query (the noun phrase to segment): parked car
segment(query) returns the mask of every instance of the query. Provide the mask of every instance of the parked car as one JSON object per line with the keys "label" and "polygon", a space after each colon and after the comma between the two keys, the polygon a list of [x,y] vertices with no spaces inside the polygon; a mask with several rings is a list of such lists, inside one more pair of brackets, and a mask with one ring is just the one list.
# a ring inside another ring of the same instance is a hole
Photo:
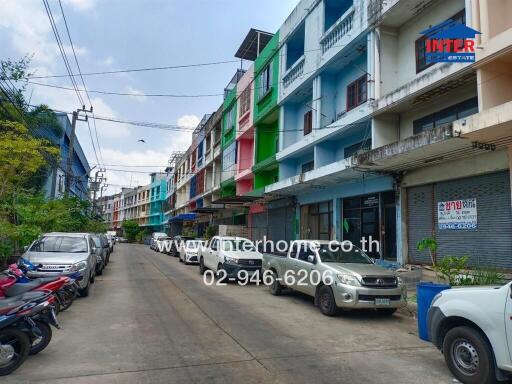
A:
{"label": "parked car", "polygon": [[103,274],[103,269],[107,266],[108,250],[108,244],[101,234],[90,234],[93,240],[95,245],[96,263],[95,271],[98,276]]}
{"label": "parked car", "polygon": [[168,242],[172,241],[172,237],[170,237],[166,235],[167,236],[163,236],[156,238],[155,243],[155,250],[159,252],[165,253],[170,245],[169,246]]}
{"label": "parked car", "polygon": [[108,240],[110,253],[112,253],[114,249],[115,241],[115,237],[109,234],[106,234],[107,240]]}
{"label": "parked car", "polygon": [[286,255],[263,254],[263,270],[271,276],[270,292],[274,295],[281,295],[283,288],[290,288],[314,297],[315,305],[318,305],[322,313],[329,316],[335,315],[339,308],[349,309],[372,308],[384,314],[393,314],[397,308],[406,305],[406,287],[394,272],[374,264],[373,260],[361,250],[354,246],[351,251],[344,251],[339,243],[329,245],[329,241],[297,240],[292,243]]}
{"label": "parked car", "polygon": [[79,272],[83,278],[79,283],[81,296],[88,296],[89,292],[90,284],[94,283],[97,257],[96,256],[96,247],[91,235],[87,233],[48,233],[41,236],[28,247],[27,251],[23,254],[23,258],[36,265],[40,265],[35,273],[43,277],[48,277],[62,273]]}
{"label": "parked car", "polygon": [[168,254],[175,257],[179,257],[179,250],[178,248],[188,240],[194,240],[195,238],[190,236],[186,236],[178,235],[176,237],[175,235],[171,242],[170,250]]}
{"label": "parked car", "polygon": [[230,237],[216,236],[211,239],[208,245],[202,249],[199,262],[200,266],[200,273],[204,274],[207,268],[213,271],[221,278],[236,279],[239,275],[239,271],[246,271],[249,276],[253,274],[261,272],[262,260],[262,254],[256,250],[256,248],[251,240],[241,237]]}
{"label": "parked car", "polygon": [[453,375],[462,383],[477,384],[485,384],[512,379],[512,360],[511,356],[512,348],[512,295],[511,282],[501,287],[481,287],[455,288],[443,291],[434,298],[429,311],[428,322],[429,335],[432,342],[444,355],[445,361]]}
{"label": "parked car", "polygon": [[159,237],[165,237],[169,236],[165,233],[161,232],[154,232],[151,237],[149,246],[151,247],[149,248],[156,251],[157,250],[156,245],[156,239]]}
{"label": "parked car", "polygon": [[182,244],[180,245],[179,250],[179,261],[188,264],[194,263],[195,264],[199,263],[199,253],[201,250],[201,248],[205,246],[205,242],[201,240],[187,240]]}

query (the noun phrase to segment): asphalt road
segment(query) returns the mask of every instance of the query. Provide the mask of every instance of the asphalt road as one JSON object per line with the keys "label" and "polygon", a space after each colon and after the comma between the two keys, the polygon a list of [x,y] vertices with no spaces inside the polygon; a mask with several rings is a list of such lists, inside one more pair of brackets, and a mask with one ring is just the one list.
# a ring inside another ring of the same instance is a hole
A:
{"label": "asphalt road", "polygon": [[350,313],[331,318],[322,315],[309,298],[293,293],[274,298],[265,287],[231,285],[210,287],[204,284],[196,266],[185,266],[172,257],[151,251],[146,246],[118,244],[104,275],[97,278],[89,298],[79,299],[70,310],[59,316],[63,329],[55,331],[51,345],[39,355],[32,357],[12,375],[1,379],[2,383],[143,383],[270,383],[452,383],[452,378],[444,363],[442,355],[429,344],[417,339],[414,320],[398,315],[388,318],[369,313]]}

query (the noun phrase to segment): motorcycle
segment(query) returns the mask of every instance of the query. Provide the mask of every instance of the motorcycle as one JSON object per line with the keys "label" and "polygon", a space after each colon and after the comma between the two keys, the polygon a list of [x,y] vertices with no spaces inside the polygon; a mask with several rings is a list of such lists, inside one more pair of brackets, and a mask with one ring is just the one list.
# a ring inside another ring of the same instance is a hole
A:
{"label": "motorcycle", "polygon": [[[64,311],[70,307],[75,299],[79,294],[80,288],[79,283],[83,278],[79,272],[72,272],[68,273],[64,273],[56,274],[55,277],[67,277],[69,280],[61,288],[56,291],[57,299],[57,312]],[[39,278],[38,269],[41,265],[36,265],[23,258],[20,258],[17,265],[24,275],[24,279],[18,282],[30,282],[32,279]],[[50,289],[53,287],[47,287]]]}
{"label": "motorcycle", "polygon": [[17,296],[30,291],[51,291],[54,295],[56,299],[55,307],[57,312],[68,309],[72,304],[78,292],[76,282],[81,276],[75,273],[68,276],[64,275],[60,275],[52,277],[40,278],[30,278],[15,264],[11,264],[5,272],[5,277],[0,282],[0,298]]}
{"label": "motorcycle", "polygon": [[28,355],[38,353],[45,349],[51,340],[52,336],[50,325],[60,329],[59,324],[55,316],[54,307],[55,298],[50,291],[40,291],[36,292],[28,292],[20,296],[0,300],[0,376],[10,374],[20,366],[24,362]]}

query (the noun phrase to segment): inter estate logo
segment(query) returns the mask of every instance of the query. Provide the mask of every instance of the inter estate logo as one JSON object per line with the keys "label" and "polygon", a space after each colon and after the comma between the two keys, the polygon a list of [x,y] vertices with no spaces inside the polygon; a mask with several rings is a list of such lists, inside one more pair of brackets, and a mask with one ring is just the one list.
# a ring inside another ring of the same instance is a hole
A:
{"label": "inter estate logo", "polygon": [[426,63],[451,62],[475,62],[475,39],[476,35],[481,33],[459,22],[450,19],[446,21],[420,32],[425,38],[425,55]]}

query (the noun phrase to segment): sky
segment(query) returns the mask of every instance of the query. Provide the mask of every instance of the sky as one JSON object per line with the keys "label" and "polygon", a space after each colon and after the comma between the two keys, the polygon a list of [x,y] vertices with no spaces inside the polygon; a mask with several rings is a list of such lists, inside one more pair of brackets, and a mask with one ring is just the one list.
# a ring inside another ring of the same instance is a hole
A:
{"label": "sky", "polygon": [[[182,65],[235,60],[234,55],[250,28],[276,32],[299,0],[84,0],[61,0],[65,16],[82,73],[137,68]],[[167,131],[96,120],[100,149],[97,153],[100,163],[105,164],[108,189],[106,193],[115,193],[123,186],[143,185],[149,183],[149,172],[163,170],[172,152],[186,150],[191,141],[191,132]],[[0,0],[0,59],[18,59],[26,55],[32,55],[30,70],[36,76],[59,75],[67,73],[42,0]],[[84,76],[86,89],[135,94],[159,93],[196,95],[201,94],[221,94],[241,62],[191,68],[90,76]],[[95,114],[123,120],[155,122],[195,128],[204,114],[215,112],[222,102],[222,96],[191,98],[165,98],[105,95],[89,92]],[[29,84],[26,95],[32,105],[45,104],[57,110],[70,112],[81,107],[75,93],[71,91]],[[48,0],[68,58],[75,73],[77,72],[58,0]],[[97,163],[86,122],[77,122],[77,136],[92,168]],[[32,80],[45,84],[72,87],[69,77]],[[131,172],[113,171],[123,169]]]}

